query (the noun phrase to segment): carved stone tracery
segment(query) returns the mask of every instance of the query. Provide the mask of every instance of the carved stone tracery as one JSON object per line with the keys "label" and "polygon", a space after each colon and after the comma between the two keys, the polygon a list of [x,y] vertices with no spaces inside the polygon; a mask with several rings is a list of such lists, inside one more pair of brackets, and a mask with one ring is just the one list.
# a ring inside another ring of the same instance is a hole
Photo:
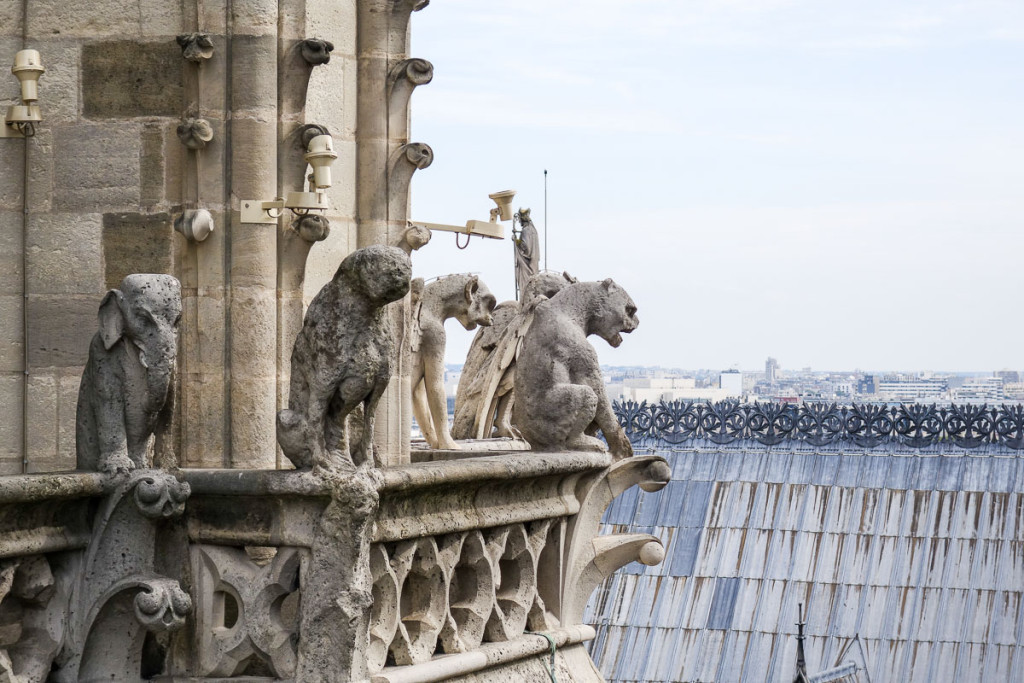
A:
{"label": "carved stone tracery", "polygon": [[270,563],[261,567],[254,563],[242,548],[196,545],[191,550],[198,605],[197,622],[199,674],[203,676],[233,676],[264,670],[281,679],[295,676],[298,632],[295,613],[299,603],[299,571],[302,552],[295,548],[279,548]]}

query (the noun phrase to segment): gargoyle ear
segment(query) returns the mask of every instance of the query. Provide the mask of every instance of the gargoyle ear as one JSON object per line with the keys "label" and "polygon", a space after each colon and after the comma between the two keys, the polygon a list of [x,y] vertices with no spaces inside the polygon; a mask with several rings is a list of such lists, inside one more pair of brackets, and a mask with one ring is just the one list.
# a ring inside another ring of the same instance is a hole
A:
{"label": "gargoyle ear", "polygon": [[614,281],[610,278],[606,278],[602,283],[603,287],[606,289],[611,289],[611,288],[614,283]]}
{"label": "gargoyle ear", "polygon": [[467,303],[471,303],[473,297],[477,292],[479,288],[479,276],[472,276],[465,286],[465,296]]}
{"label": "gargoyle ear", "polygon": [[124,334],[124,317],[121,305],[124,297],[120,290],[112,289],[105,296],[100,305],[98,314],[99,322],[99,332],[105,348],[109,350]]}
{"label": "gargoyle ear", "polygon": [[565,280],[571,284],[574,284],[578,282],[577,278],[571,275],[567,271],[563,271],[563,276]]}

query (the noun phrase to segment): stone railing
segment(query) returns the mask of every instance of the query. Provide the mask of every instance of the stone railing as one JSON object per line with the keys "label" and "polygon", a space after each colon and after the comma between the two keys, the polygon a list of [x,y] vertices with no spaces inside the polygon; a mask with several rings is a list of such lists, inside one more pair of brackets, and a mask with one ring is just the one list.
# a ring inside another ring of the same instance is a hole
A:
{"label": "stone railing", "polygon": [[748,441],[769,446],[787,444],[819,447],[831,445],[868,448],[896,446],[917,449],[947,446],[966,449],[983,447],[1016,451],[1024,449],[1024,404],[992,406],[968,404],[939,407],[934,404],[903,404],[893,407],[882,404],[856,404],[845,406],[834,403],[804,403],[800,404],[764,403],[662,401],[656,404],[626,401],[613,404],[619,422],[633,443],[639,445],[660,443],[674,445],[705,442],[720,445]]}
{"label": "stone railing", "polygon": [[601,680],[582,644],[595,634],[581,619],[590,594],[604,578],[629,561],[659,563],[665,553],[658,539],[647,534],[597,535],[601,516],[613,498],[634,484],[655,491],[669,480],[669,468],[663,459],[647,455],[612,464],[607,453],[525,453],[464,458],[331,476],[292,471],[213,470],[141,471],[113,479],[91,474],[34,475],[0,478],[0,680],[42,680],[53,665],[52,680],[258,680],[411,682],[448,680],[472,675],[474,680],[546,680],[552,666],[560,680]]}

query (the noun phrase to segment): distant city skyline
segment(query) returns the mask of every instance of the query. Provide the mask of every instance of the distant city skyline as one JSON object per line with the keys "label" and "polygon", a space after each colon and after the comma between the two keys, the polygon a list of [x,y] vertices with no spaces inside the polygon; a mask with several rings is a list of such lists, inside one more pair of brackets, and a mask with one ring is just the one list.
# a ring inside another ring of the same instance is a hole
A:
{"label": "distant city skyline", "polygon": [[[640,327],[616,350],[595,339],[602,363],[758,369],[770,354],[785,367],[939,370],[1024,368],[1024,318],[1019,314],[1024,205],[1024,126],[1024,4],[1005,2],[866,3],[661,1],[554,3],[532,0],[496,7],[463,0],[446,0],[414,14],[413,55],[433,61],[436,78],[413,95],[413,139],[432,145],[436,161],[413,180],[413,216],[418,220],[457,223],[488,216],[490,191],[517,188],[516,207],[529,206],[544,240],[543,171],[549,169],[549,266],[587,280],[614,277],[639,305]],[[416,276],[477,271],[501,300],[513,297],[512,244],[474,239],[467,250],[456,250],[451,234],[435,234],[433,242],[413,257]],[[461,363],[473,337],[450,322],[447,360]]]}

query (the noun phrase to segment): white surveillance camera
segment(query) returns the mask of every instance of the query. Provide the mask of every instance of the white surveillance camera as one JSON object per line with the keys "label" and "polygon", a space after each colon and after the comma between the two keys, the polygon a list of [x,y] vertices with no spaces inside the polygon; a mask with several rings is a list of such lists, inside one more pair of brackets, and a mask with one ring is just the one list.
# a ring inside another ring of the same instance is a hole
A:
{"label": "white surveillance camera", "polygon": [[512,202],[516,194],[516,190],[506,190],[487,195],[495,202],[497,208],[491,210],[491,220],[494,221],[498,219],[505,221],[511,220],[513,216],[512,206]]}
{"label": "white surveillance camera", "polygon": [[40,52],[31,49],[18,51],[15,56],[15,61],[11,71],[19,81],[21,85],[21,99],[26,105],[38,101],[38,80],[45,70],[41,63]]}
{"label": "white surveillance camera", "polygon": [[305,160],[313,168],[312,181],[313,189],[320,191],[332,186],[331,167],[338,155],[333,148],[333,139],[329,134],[315,136],[311,139],[307,147],[308,151],[304,156]]}

